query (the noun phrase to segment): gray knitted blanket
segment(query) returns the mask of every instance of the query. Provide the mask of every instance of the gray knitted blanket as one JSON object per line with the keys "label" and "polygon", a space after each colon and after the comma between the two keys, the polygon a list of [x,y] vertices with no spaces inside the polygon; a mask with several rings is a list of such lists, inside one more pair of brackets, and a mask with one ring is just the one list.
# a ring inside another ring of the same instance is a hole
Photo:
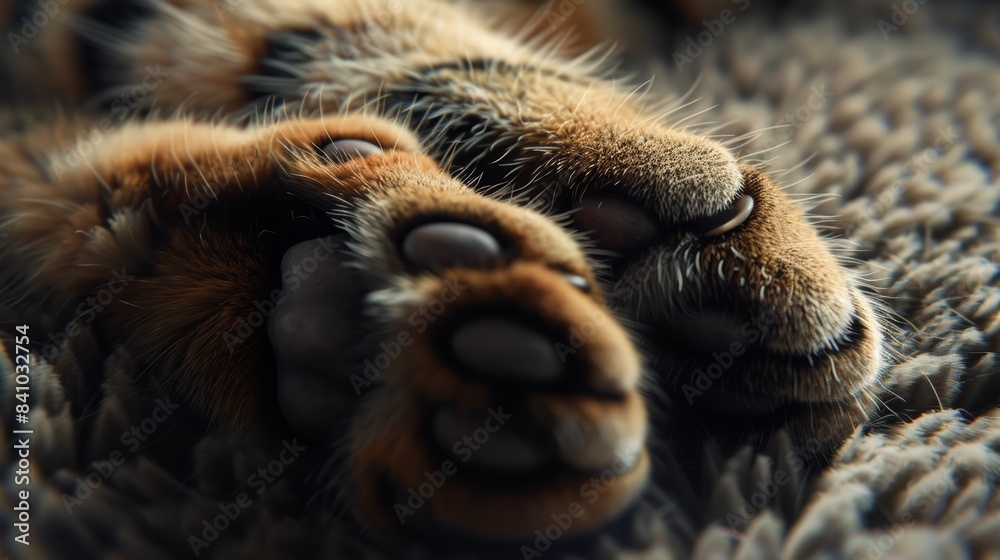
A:
{"label": "gray knitted blanket", "polygon": [[[667,96],[687,92],[672,120],[723,139],[747,160],[760,162],[806,205],[829,236],[841,239],[843,261],[866,279],[881,302],[895,360],[885,379],[879,418],[857,430],[822,470],[806,468],[808,449],[791,447],[779,433],[766,451],[725,456],[709,442],[696,480],[668,456],[658,457],[656,484],[615,531],[593,538],[582,553],[592,558],[1000,558],[1000,290],[1000,38],[996,15],[908,1],[877,8],[866,6],[845,18],[822,13],[780,25],[737,10],[719,34],[649,37],[628,54],[633,63],[658,75],[652,87]],[[293,479],[281,479],[260,493],[252,491],[228,530],[205,533],[204,524],[226,510],[258,469],[273,462],[274,450],[222,434],[190,442],[197,467],[184,480],[166,472],[163,457],[131,456],[138,443],[183,428],[184,414],[170,401],[144,402],[132,396],[156,381],[131,372],[129,355],[115,354],[100,363],[85,351],[90,334],[86,328],[53,364],[34,363],[31,384],[33,411],[30,460],[20,461],[13,419],[17,405],[14,356],[0,356],[0,468],[4,482],[0,497],[0,556],[19,558],[315,558],[376,557],[365,536],[331,512],[311,507]],[[94,441],[83,460],[73,456],[72,384],[81,381],[72,363],[93,364],[105,373],[105,403],[89,425],[108,437]],[[20,516],[17,476],[27,468],[31,475],[31,546],[14,543]],[[134,432],[133,417],[159,409],[165,421]]]}

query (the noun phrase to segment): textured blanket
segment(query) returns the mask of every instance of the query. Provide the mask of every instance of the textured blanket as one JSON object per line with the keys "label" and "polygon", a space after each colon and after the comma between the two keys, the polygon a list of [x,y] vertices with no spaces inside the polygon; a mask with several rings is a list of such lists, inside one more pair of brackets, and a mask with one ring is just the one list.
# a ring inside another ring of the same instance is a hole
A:
{"label": "textured blanket", "polygon": [[[673,122],[724,138],[744,159],[760,162],[806,205],[829,236],[842,239],[842,258],[878,295],[895,362],[885,376],[878,420],[857,430],[822,470],[808,467],[809,448],[793,447],[778,433],[767,450],[726,456],[708,443],[698,477],[666,453],[658,458],[656,482],[642,502],[611,532],[592,539],[579,553],[591,558],[945,558],[1000,557],[1000,411],[1000,218],[1000,34],[995,13],[910,1],[851,10],[826,11],[773,21],[736,0],[698,28],[686,28],[670,36],[631,37],[630,63],[657,76],[651,88],[677,98]],[[171,402],[136,402],[136,383],[154,382],[130,371],[130,356],[118,354],[98,365],[107,379],[101,415],[88,421],[109,435],[79,458],[73,456],[72,386],[89,381],[64,364],[94,361],[86,352],[90,334],[84,329],[53,365],[32,363],[31,547],[15,546],[20,465],[14,424],[17,404],[14,356],[0,356],[0,462],[4,484],[0,497],[0,555],[27,558],[174,558],[198,556],[252,558],[374,557],[362,534],[304,501],[294,480],[284,479],[251,496],[226,529],[207,539],[202,525],[227,510],[259,468],[274,463],[275,451],[223,436],[190,442],[197,465],[185,480],[166,473],[160,457],[131,456],[128,434],[137,410],[179,419],[141,426],[134,440],[156,440],[158,430],[183,429],[184,414]],[[544,557],[545,537],[541,534],[536,557]]]}
{"label": "textured blanket", "polygon": [[[782,457],[777,453],[772,463],[731,462],[717,480],[701,522],[723,522],[701,533],[694,546],[696,558],[734,557],[961,558],[976,552],[999,553],[996,484],[1000,445],[996,412],[970,423],[969,418],[995,407],[1000,396],[998,253],[1000,77],[997,55],[996,14],[907,2],[856,10],[827,12],[794,24],[776,25],[738,19],[710,42],[704,34],[678,40],[674,51],[659,60],[671,90],[690,90],[688,97],[710,107],[695,117],[697,103],[677,118],[709,123],[746,157],[765,161],[769,169],[782,175],[789,191],[798,194],[831,236],[844,239],[844,257],[880,295],[897,362],[884,379],[884,416],[846,443],[806,497],[803,489],[781,484]],[[754,513],[771,491],[788,498],[775,511]],[[889,428],[902,422],[910,424],[898,432]]]}

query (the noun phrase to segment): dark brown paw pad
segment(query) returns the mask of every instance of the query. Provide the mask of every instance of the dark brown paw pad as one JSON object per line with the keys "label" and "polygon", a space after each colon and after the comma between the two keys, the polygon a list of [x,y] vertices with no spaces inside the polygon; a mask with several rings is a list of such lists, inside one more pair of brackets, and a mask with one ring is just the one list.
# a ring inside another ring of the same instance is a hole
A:
{"label": "dark brown paw pad", "polygon": [[497,317],[483,317],[469,322],[457,328],[451,338],[450,348],[457,363],[468,373],[488,382],[494,382],[507,385],[516,384],[542,384],[557,381],[564,373],[566,368],[556,349],[556,343],[544,334],[523,323]]}
{"label": "dark brown paw pad", "polygon": [[437,271],[454,266],[484,268],[498,265],[501,254],[501,244],[490,234],[482,229],[467,224],[447,222],[438,222],[417,226],[405,236],[402,246],[402,253],[407,262],[416,270]]}

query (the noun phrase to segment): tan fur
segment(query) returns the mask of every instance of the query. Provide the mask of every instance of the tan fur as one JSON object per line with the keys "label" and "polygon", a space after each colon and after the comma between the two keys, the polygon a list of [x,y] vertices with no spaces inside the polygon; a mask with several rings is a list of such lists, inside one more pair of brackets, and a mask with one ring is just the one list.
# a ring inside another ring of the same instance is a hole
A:
{"label": "tan fur", "polygon": [[[681,400],[708,362],[677,357],[686,344],[670,335],[708,302],[731,307],[754,318],[773,316],[758,348],[711,381],[712,389],[779,400],[784,407],[773,415],[800,442],[817,439],[825,453],[836,447],[876,406],[875,392],[887,359],[874,307],[820,236],[772,179],[740,162],[718,142],[665,123],[659,108],[648,107],[638,88],[596,78],[597,65],[586,59],[570,61],[556,58],[486,26],[468,7],[438,1],[342,0],[245,0],[227,5],[205,1],[155,4],[156,16],[136,23],[131,38],[106,52],[106,65],[117,73],[116,89],[96,93],[111,98],[143,81],[150,68],[167,73],[135,109],[186,110],[198,118],[221,114],[234,120],[265,111],[283,119],[295,115],[371,113],[389,117],[413,132],[341,124],[340,131],[406,148],[420,142],[437,162],[478,184],[485,192],[572,216],[585,196],[623,200],[641,210],[657,230],[657,239],[601,276],[614,311],[648,332],[642,349],[657,366],[655,382]],[[518,221],[514,209],[473,198],[474,204],[437,187],[447,179],[432,173],[431,159],[418,159],[419,174],[353,161],[332,172],[284,148],[275,138],[312,138],[309,125],[292,118],[263,139],[227,126],[197,133],[190,141],[191,158],[206,158],[222,148],[254,162],[252,173],[236,164],[208,168],[207,177],[230,193],[268,178],[283,166],[302,180],[304,199],[315,205],[323,185],[338,184],[343,196],[358,196],[361,186],[384,185],[387,208],[358,207],[358,219],[373,224],[406,219],[410,212],[440,205],[467,216],[494,220],[526,248],[522,257],[586,275],[582,251],[548,222],[532,214]],[[431,458],[410,454],[418,398],[459,400],[471,408],[488,404],[491,392],[417,367],[381,390],[386,407],[364,411],[359,422],[383,428],[357,446],[358,466],[394,471],[403,485],[414,483]],[[221,276],[210,261],[194,259],[200,238],[179,239],[163,265],[177,271],[195,263],[203,299],[263,289],[252,281],[263,272],[255,261],[233,263],[249,284],[212,286]],[[535,405],[549,414],[553,427],[573,409],[589,430],[603,414],[617,421],[615,441],[584,450],[602,456],[617,443],[636,440],[643,420],[630,400],[617,408],[559,402]],[[495,297],[547,301],[553,278],[527,266],[484,280],[481,289]],[[549,496],[514,496],[500,510],[542,514],[489,519],[500,537],[523,534],[544,519]],[[109,325],[109,337],[134,341],[147,356],[157,349],[138,336],[151,314],[177,314],[172,301],[141,301],[144,312],[123,310],[124,319]],[[719,237],[701,238],[691,224],[721,211],[743,194],[754,197],[755,210],[743,225]],[[79,254],[94,259],[80,244],[58,254],[46,268],[51,290],[70,298],[95,281],[96,271],[59,279],[56,263]],[[449,490],[434,514],[471,533],[486,534],[483,526],[461,516],[477,494]],[[591,361],[610,367],[627,338],[612,321],[593,342]],[[232,396],[216,418],[241,426],[253,424],[237,403],[264,403],[262,388],[249,384]],[[125,127],[118,140],[143,163],[153,159],[149,131]],[[177,349],[168,362],[191,372],[249,368],[250,361],[226,367],[200,354],[188,360]],[[44,223],[30,234],[46,238],[94,225],[93,209],[73,224]],[[203,348],[208,345],[178,317],[167,322],[167,339]],[[203,401],[230,383],[212,384],[193,372],[181,385]],[[270,60],[269,42],[288,39],[300,49],[287,59]],[[635,487],[631,483],[591,521],[595,525],[621,507]],[[590,383],[632,387],[632,376],[592,376]],[[545,306],[544,317],[575,317],[573,304]],[[377,503],[373,480],[361,486],[361,508]],[[133,184],[148,182],[156,165],[134,167]],[[196,176],[191,166],[171,173],[176,186]],[[421,177],[416,189],[391,189],[384,184],[413,182]],[[180,189],[166,198],[175,205],[186,201]],[[144,197],[140,186],[134,195],[121,195],[133,204]],[[438,284],[401,288],[432,293]],[[398,263],[389,262],[383,272],[398,275]],[[519,291],[491,284],[502,277]],[[569,487],[552,486],[553,496],[563,496]],[[171,296],[193,297],[178,285]],[[248,238],[235,241],[237,247],[253,246]],[[291,77],[269,76],[277,67]],[[48,63],[72,65],[72,60],[52,59]],[[56,27],[51,32],[71,36],[70,30]],[[598,305],[596,295],[579,305]],[[367,242],[380,248],[376,233]],[[177,145],[166,137],[158,144]]]}
{"label": "tan fur", "polygon": [[[601,524],[630,502],[647,478],[649,461],[644,449],[647,416],[638,392],[640,362],[624,331],[602,306],[600,291],[585,294],[561,278],[567,272],[595,281],[580,250],[563,231],[533,212],[482,198],[441,171],[407,132],[370,117],[291,121],[245,129],[183,121],[131,125],[108,135],[87,160],[57,179],[46,156],[63,148],[75,136],[73,127],[42,128],[2,143],[4,183],[0,219],[10,237],[0,250],[4,274],[4,317],[15,316],[52,329],[74,317],[80,303],[115,271],[136,276],[93,323],[100,337],[135,355],[148,375],[161,376],[211,424],[270,435],[284,431],[273,390],[275,359],[271,346],[258,331],[235,353],[227,351],[222,338],[269,293],[274,258],[257,239],[268,233],[286,248],[294,237],[323,235],[322,224],[304,225],[283,218],[292,208],[353,209],[366,235],[384,238],[417,217],[444,213],[503,232],[518,250],[503,267],[490,271],[452,269],[442,275],[411,276],[390,245],[378,258],[359,261],[388,282],[369,311],[389,318],[385,329],[406,329],[411,308],[441,292],[444,280],[468,287],[448,310],[457,313],[500,303],[545,320],[551,328],[568,333],[588,322],[595,328],[575,357],[586,368],[573,374],[593,389],[622,397],[597,404],[588,396],[528,395],[529,412],[558,438],[564,422],[573,418],[587,445],[562,449],[566,457],[598,472],[611,466],[621,452],[637,461],[573,529],[578,532]],[[397,530],[393,511],[377,491],[383,480],[414,488],[435,464],[418,419],[429,406],[448,402],[473,412],[491,406],[488,386],[463,380],[436,353],[430,331],[416,335],[413,345],[384,375],[386,385],[365,401],[354,423],[354,447],[344,488],[368,522],[384,531]],[[554,511],[564,511],[590,474],[574,472],[558,476],[546,487],[514,494],[487,489],[452,480],[433,503],[433,517],[454,531],[494,538],[526,537]],[[338,137],[367,139],[385,147],[387,153],[333,165],[320,159],[313,146]],[[491,516],[473,514],[488,503]],[[397,305],[388,304],[390,291],[398,292]],[[197,206],[201,211],[191,218],[184,209]],[[199,206],[199,195],[212,201]]]}

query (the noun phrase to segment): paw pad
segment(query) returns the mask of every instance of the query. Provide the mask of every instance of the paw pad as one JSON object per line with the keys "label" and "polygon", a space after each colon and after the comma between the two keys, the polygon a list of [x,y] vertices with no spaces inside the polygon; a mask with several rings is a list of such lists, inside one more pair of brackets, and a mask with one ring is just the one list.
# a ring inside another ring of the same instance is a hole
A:
{"label": "paw pad", "polygon": [[442,406],[433,416],[432,427],[434,440],[450,457],[481,472],[503,475],[530,473],[539,469],[554,459],[555,453],[553,445],[539,436],[537,432],[520,429],[513,423],[512,414],[505,413],[503,407],[492,408],[484,419],[463,412],[452,406]]}
{"label": "paw pad", "polygon": [[470,225],[459,223],[440,222],[420,225],[407,234],[403,242],[402,252],[408,263],[417,269],[434,271],[454,266],[477,268],[488,268],[495,265],[499,260],[501,253],[500,243],[486,231]]}
{"label": "paw pad", "polygon": [[459,327],[451,338],[451,350],[459,364],[469,373],[489,381],[504,383],[518,382],[523,383],[543,383],[556,381],[562,374],[564,368],[555,349],[555,344],[540,332],[510,320],[488,317],[475,320]]}

